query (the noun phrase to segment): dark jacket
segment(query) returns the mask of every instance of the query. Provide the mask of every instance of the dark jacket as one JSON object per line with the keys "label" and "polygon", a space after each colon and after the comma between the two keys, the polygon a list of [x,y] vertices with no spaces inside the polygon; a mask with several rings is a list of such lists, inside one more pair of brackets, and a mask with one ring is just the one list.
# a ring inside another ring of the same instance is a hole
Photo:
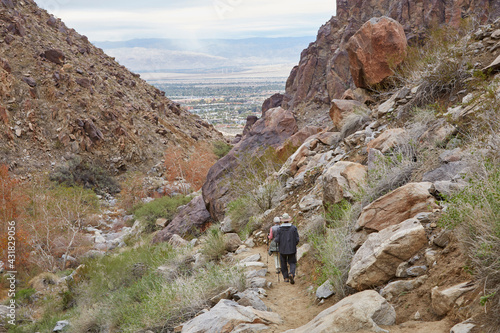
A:
{"label": "dark jacket", "polygon": [[299,236],[298,231],[296,227],[289,223],[285,223],[280,226],[279,231],[276,237],[275,236],[275,240],[279,245],[279,252],[282,254],[292,254],[296,253],[297,249],[296,247],[299,242]]}

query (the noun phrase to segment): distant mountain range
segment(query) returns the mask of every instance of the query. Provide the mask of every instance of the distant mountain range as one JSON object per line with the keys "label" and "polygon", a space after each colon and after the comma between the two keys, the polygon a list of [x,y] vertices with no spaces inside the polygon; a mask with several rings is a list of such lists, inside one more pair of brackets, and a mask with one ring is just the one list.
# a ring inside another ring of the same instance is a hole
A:
{"label": "distant mountain range", "polygon": [[192,40],[170,39],[137,39],[115,42],[94,42],[95,45],[103,49],[107,54],[116,58],[120,63],[133,71],[142,73],[153,72],[189,72],[218,70],[225,68],[237,71],[256,66],[288,64],[297,64],[301,53],[316,37],[308,36],[306,37],[260,38],[236,39],[214,39]]}

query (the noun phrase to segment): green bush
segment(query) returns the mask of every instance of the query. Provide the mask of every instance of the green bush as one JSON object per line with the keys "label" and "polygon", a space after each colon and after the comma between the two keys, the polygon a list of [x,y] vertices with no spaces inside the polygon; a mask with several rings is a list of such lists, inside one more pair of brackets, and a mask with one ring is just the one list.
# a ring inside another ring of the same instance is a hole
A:
{"label": "green bush", "polygon": [[202,247],[201,252],[205,255],[212,260],[217,260],[221,258],[226,252],[225,245],[224,233],[220,229],[220,225],[214,223],[207,231],[205,237],[205,242]]}
{"label": "green bush", "polygon": [[219,159],[227,155],[232,148],[232,145],[229,144],[224,141],[215,141],[213,144],[213,152]]}
{"label": "green bush", "polygon": [[[463,252],[468,258],[467,266],[471,268],[476,277],[483,281],[485,295],[490,295],[493,300],[496,295],[500,294],[500,167],[497,159],[495,162],[489,161],[481,165],[473,167],[474,173],[468,187],[461,192],[448,199],[448,207],[440,219],[440,226],[454,230]],[[497,313],[500,309],[497,295],[496,301],[491,304],[497,304],[489,309],[493,313]],[[498,328],[500,324],[500,318],[493,316],[491,325]]]}
{"label": "green bush", "polygon": [[[165,242],[154,246],[146,245],[115,255],[92,260],[86,263],[87,267],[84,274],[84,282],[77,288],[76,297],[78,306],[75,310],[73,332],[105,331],[112,327],[119,332],[134,332],[161,327],[167,330],[192,317],[201,310],[209,305],[210,298],[229,287],[235,287],[241,291],[245,284],[244,276],[242,271],[222,265],[207,264],[203,269],[194,269],[186,262],[191,256],[182,249],[175,249]],[[162,265],[170,268],[168,277],[160,274],[157,268]]]}
{"label": "green bush", "polygon": [[190,202],[192,198],[191,196],[176,195],[172,197],[166,196],[159,198],[147,203],[138,203],[133,209],[133,213],[136,219],[142,219],[146,224],[145,232],[152,232],[157,229],[156,222],[157,218],[164,218],[170,221],[174,216],[178,207],[186,204]]}
{"label": "green bush", "polygon": [[500,167],[488,163],[483,171],[487,172],[481,178],[480,174],[475,174],[468,187],[460,193],[451,197],[448,202],[449,206],[440,219],[441,226],[446,228],[457,229],[459,239],[466,248],[471,260],[474,265],[474,271],[478,272],[482,277],[487,277],[491,282],[496,281],[500,283],[500,173]]}
{"label": "green bush", "polygon": [[57,168],[49,175],[50,180],[68,186],[82,186],[85,188],[94,190],[97,193],[109,193],[114,194],[120,192],[119,186],[113,177],[105,170],[95,163],[83,161],[81,158],[76,158],[69,161],[67,164]]}
{"label": "green bush", "polygon": [[308,239],[313,245],[315,256],[322,263],[319,268],[320,278],[317,282],[321,284],[329,279],[337,295],[343,297],[347,295],[347,291],[345,285],[347,278],[353,253],[350,242],[354,222],[358,214],[359,206],[353,206],[344,200],[340,203],[329,207],[325,214],[325,218],[330,227],[323,231],[323,227],[317,229],[323,232],[314,234],[308,235]]}

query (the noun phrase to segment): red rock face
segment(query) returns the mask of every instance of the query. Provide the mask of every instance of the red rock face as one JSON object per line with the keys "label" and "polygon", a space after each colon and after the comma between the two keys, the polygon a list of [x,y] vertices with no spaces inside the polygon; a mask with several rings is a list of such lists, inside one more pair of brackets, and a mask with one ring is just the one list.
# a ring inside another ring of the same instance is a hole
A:
{"label": "red rock face", "polygon": [[402,25],[390,18],[386,17],[380,18],[373,18],[364,24],[349,41],[346,47],[349,55],[350,71],[356,87],[366,88],[370,86],[381,82],[386,78],[394,74],[393,69],[399,65],[406,58],[407,43],[405,34]]}
{"label": "red rock face", "polygon": [[[355,87],[349,68],[349,60],[346,48],[347,42],[361,26],[373,17],[387,16],[397,21],[403,26],[408,42],[416,42],[425,36],[425,29],[437,24],[448,24],[452,26],[459,26],[461,17],[476,16],[482,22],[496,19],[500,14],[500,1],[496,0],[417,0],[413,1],[401,0],[337,0],[337,16],[333,17],[319,29],[317,39],[302,52],[299,64],[293,69],[287,81],[283,107],[294,111],[300,128],[312,123],[323,115],[328,113],[331,99],[339,99],[347,89]],[[306,110],[308,114],[304,116]]]}

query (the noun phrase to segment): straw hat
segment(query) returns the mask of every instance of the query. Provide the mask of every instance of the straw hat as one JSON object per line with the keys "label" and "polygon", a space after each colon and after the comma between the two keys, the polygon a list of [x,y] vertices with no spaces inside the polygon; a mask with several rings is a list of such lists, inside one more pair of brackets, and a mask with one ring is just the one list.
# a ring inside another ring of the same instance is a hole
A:
{"label": "straw hat", "polygon": [[284,213],[281,217],[281,221],[284,222],[288,222],[292,220],[292,218],[286,213]]}

